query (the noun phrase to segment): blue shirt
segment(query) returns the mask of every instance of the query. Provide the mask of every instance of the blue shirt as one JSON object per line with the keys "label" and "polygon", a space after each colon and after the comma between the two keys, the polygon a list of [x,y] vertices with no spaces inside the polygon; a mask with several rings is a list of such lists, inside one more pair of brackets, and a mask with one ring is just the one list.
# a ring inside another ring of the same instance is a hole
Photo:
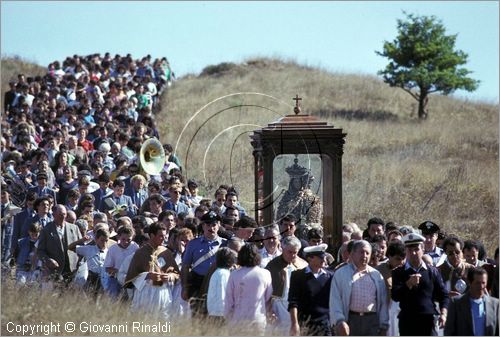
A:
{"label": "blue shirt", "polygon": [[[203,236],[192,240],[188,243],[187,247],[182,259],[182,265],[186,267],[190,267],[199,259],[210,251],[213,250],[218,250],[221,246],[225,246],[227,241],[223,238],[219,237],[213,240],[208,240]],[[204,261],[191,270],[200,275],[206,275],[210,267],[215,261],[215,254],[209,258]]]}
{"label": "blue shirt", "polygon": [[433,262],[433,265],[436,266],[442,263],[444,259],[445,256],[443,256],[444,252],[443,249],[440,248],[436,246],[434,250],[430,252],[425,252],[425,254],[431,257]]}
{"label": "blue shirt", "polygon": [[416,273],[420,273],[421,269],[427,270],[427,266],[422,260],[420,265],[417,270],[413,267],[411,265],[407,260],[404,266],[405,271],[406,270],[410,269]]}
{"label": "blue shirt", "polygon": [[472,318],[473,324],[473,331],[475,336],[485,336],[485,304],[483,298],[479,299],[475,299],[469,298],[471,307]]}
{"label": "blue shirt", "polygon": [[173,203],[170,199],[164,204],[163,210],[170,210],[175,212],[176,214],[183,213],[187,214],[190,213],[190,209],[189,206],[184,203],[180,201],[177,202],[177,204]]}

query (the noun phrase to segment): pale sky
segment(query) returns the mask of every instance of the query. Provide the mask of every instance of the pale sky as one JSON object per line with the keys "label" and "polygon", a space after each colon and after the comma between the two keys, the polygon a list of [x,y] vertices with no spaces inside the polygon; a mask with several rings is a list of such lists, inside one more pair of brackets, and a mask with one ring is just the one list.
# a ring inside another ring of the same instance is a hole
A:
{"label": "pale sky", "polygon": [[97,1],[90,2],[42,1],[1,1],[1,48],[2,56],[17,55],[44,66],[53,61],[62,60],[74,54],[85,55],[93,53],[131,54],[135,59],[150,54],[153,58],[167,56],[178,78],[189,73],[198,74],[205,66],[222,62],[238,62],[251,57],[260,56],[293,59],[303,64],[321,67],[330,71],[374,75],[387,64],[387,60],[375,54],[376,49],[380,51],[385,40],[393,40],[396,35],[396,20],[404,17],[403,11],[420,15],[433,15],[442,20],[448,34],[458,34],[456,47],[469,55],[468,69],[473,71],[472,77],[482,82],[475,93],[457,92],[456,96],[498,104],[499,90],[499,1],[401,1],[249,2],[173,2]]}

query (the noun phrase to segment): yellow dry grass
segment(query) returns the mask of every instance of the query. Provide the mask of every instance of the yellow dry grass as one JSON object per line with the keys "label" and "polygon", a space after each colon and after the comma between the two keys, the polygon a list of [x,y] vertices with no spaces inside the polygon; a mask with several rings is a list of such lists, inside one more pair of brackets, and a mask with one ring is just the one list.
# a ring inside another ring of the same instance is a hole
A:
{"label": "yellow dry grass", "polygon": [[[42,290],[37,286],[19,287],[9,280],[2,283],[2,295],[1,336],[22,335],[18,330],[16,334],[16,326],[38,329],[37,333],[32,334],[28,331],[24,335],[47,336],[163,336],[230,335],[227,329],[214,326],[211,322],[204,320],[189,319],[182,317],[163,318],[140,312],[131,312],[129,302],[115,302],[104,296],[100,296],[97,300],[77,289],[72,289],[64,291]],[[253,332],[247,332],[250,336]],[[74,327],[74,331],[69,330]]]}
{"label": "yellow dry grass", "polygon": [[18,56],[12,57],[2,57],[1,62],[1,81],[2,101],[5,90],[9,90],[8,84],[9,80],[17,80],[18,74],[23,74],[28,77],[42,76],[46,74],[46,68],[38,65],[28,60],[22,58]]}

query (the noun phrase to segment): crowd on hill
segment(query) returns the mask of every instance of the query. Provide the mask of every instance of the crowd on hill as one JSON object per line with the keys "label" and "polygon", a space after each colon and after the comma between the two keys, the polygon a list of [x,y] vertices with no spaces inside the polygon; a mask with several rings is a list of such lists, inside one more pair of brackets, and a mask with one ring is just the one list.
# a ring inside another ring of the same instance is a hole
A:
{"label": "crowd on hill", "polygon": [[364,232],[354,222],[343,226],[342,241],[332,248],[323,242],[323,230],[314,227],[306,233],[297,230],[302,220],[286,214],[278,223],[259,226],[240,204],[238,188],[222,184],[211,198],[200,195],[198,183],[193,178],[186,181],[181,164],[170,144],[162,144],[166,154],[164,166],[157,175],[147,174],[141,166],[139,152],[145,140],[159,137],[154,115],[161,93],[171,85],[174,75],[166,58],[151,60],[150,55],[134,61],[131,56],[93,54],[83,57],[77,55],[50,64],[46,75],[32,78],[21,74],[10,82],[10,90],[5,94],[2,118],[1,254],[3,278],[13,274],[18,284],[38,284],[43,291],[79,288],[85,296],[109,296],[121,305],[130,305],[131,310],[160,315],[164,320],[178,315],[207,318],[215,325],[225,325],[240,333],[244,327],[249,334],[312,335],[433,335],[442,327],[446,335],[498,335],[498,247],[493,260],[488,258],[481,242],[445,234],[433,221],[425,221],[416,228],[383,221],[376,217],[369,219]]}

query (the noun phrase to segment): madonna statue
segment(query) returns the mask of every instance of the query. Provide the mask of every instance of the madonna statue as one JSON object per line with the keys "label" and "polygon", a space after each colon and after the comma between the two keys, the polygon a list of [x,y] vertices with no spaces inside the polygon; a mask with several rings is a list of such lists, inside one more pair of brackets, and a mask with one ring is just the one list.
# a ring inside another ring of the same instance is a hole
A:
{"label": "madonna statue", "polygon": [[293,214],[297,220],[296,225],[297,226],[296,235],[300,238],[307,240],[307,233],[310,228],[317,227],[322,227],[322,218],[323,214],[322,207],[322,203],[320,199],[311,189],[311,184],[315,179],[310,170],[302,166],[298,165],[298,158],[296,157],[293,165],[286,168],[286,171],[290,177],[289,186],[279,201],[278,208],[275,215],[275,221],[279,222],[281,218],[289,214]]}

